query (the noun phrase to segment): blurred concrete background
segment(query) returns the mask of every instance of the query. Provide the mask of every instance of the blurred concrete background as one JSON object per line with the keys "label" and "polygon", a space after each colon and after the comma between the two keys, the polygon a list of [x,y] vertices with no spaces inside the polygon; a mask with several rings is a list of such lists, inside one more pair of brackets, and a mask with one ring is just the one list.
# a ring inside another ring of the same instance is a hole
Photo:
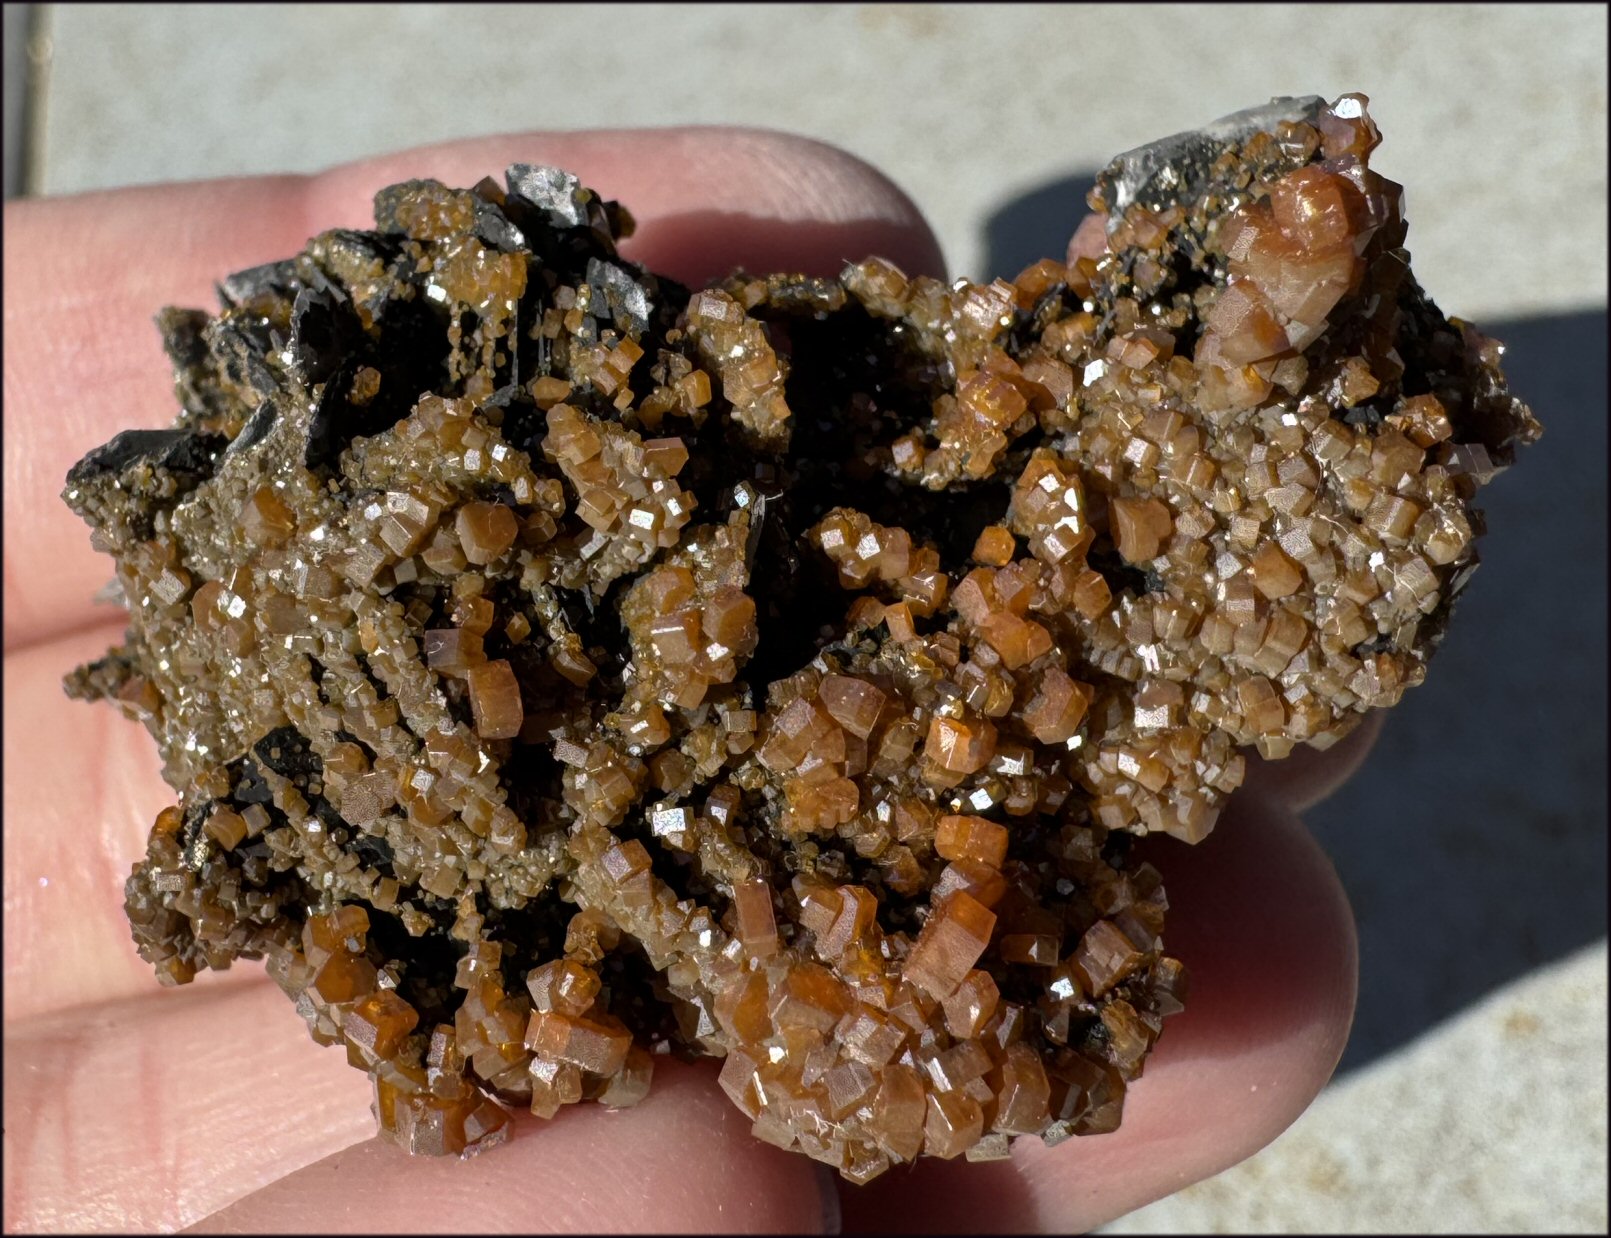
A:
{"label": "blurred concrete background", "polygon": [[708,6],[5,5],[4,193],[55,194],[174,179],[315,169],[382,151],[498,130],[735,122],[791,129],[836,143],[881,166],[927,212],[956,275],[1008,274],[1063,245],[1094,171],[1116,152],[1278,94],[1366,92],[1386,137],[1377,166],[1406,185],[1415,269],[1436,300],[1510,344],[1509,375],[1548,427],[1518,478],[1503,477],[1483,496],[1492,527],[1479,572],[1426,685],[1406,696],[1362,778],[1309,816],[1351,895],[1361,930],[1361,997],[1353,1038],[1332,1086],[1280,1140],[1238,1167],[1113,1223],[1107,1232],[1606,1232],[1607,12],[1603,5],[1457,6]]}

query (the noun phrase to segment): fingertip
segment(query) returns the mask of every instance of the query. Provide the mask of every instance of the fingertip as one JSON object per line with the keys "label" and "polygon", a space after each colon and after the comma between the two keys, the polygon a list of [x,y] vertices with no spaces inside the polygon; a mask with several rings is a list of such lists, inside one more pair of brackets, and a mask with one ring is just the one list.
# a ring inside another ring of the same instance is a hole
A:
{"label": "fingertip", "polygon": [[1168,951],[1186,962],[1190,984],[1186,1011],[1169,1022],[1149,1068],[1162,1073],[1178,1063],[1212,1061],[1218,1066],[1239,1059],[1256,1060],[1318,1088],[1328,1079],[1345,1044],[1357,992],[1357,936],[1353,914],[1333,864],[1292,809],[1271,800],[1237,796],[1210,838],[1190,850],[1149,839],[1142,848],[1163,871],[1170,904],[1166,934]]}
{"label": "fingertip", "polygon": [[310,1165],[204,1219],[192,1233],[331,1232],[611,1232],[764,1233],[821,1232],[827,1219],[815,1164],[754,1140],[743,1117],[726,1102],[707,1068],[659,1058],[652,1093],[634,1108],[610,1112],[594,1105],[577,1106],[546,1122],[519,1113],[510,1140],[466,1161],[410,1157],[379,1136]]}
{"label": "fingertip", "polygon": [[[1332,1076],[1347,1040],[1357,993],[1357,941],[1353,915],[1332,864],[1294,813],[1279,804],[1250,798],[1234,801],[1213,835],[1191,850],[1166,839],[1150,840],[1142,848],[1163,871],[1170,904],[1165,933],[1166,950],[1186,963],[1189,983],[1185,1011],[1167,1021],[1157,1049],[1127,1096],[1123,1125],[1111,1135],[1068,1143],[1086,1155],[1057,1160],[1058,1149],[1028,1148],[1023,1173],[1035,1191],[1041,1224],[1095,1226],[1228,1168],[1270,1143],[1301,1115]],[[1057,1191],[1075,1175],[1098,1187],[1066,1196]]]}
{"label": "fingertip", "polygon": [[1242,794],[1272,799],[1300,813],[1325,800],[1356,774],[1366,761],[1384,727],[1387,715],[1384,710],[1374,710],[1364,715],[1348,734],[1325,750],[1305,745],[1296,746],[1288,756],[1277,760],[1266,760],[1249,751]]}
{"label": "fingertip", "polygon": [[703,178],[696,188],[697,197],[678,213],[658,212],[635,237],[634,256],[654,268],[657,259],[669,272],[700,284],[724,276],[734,265],[755,273],[781,272],[834,277],[847,265],[874,256],[885,258],[910,276],[944,277],[945,263],[938,239],[911,198],[881,171],[849,152],[823,142],[771,129],[699,128],[683,133],[692,153],[708,149]]}
{"label": "fingertip", "polygon": [[909,276],[943,272],[938,245],[925,228],[920,235],[905,225],[877,219],[830,222],[807,220],[784,225],[773,219],[737,212],[704,210],[650,220],[622,252],[645,266],[696,288],[713,284],[736,268],[755,275],[778,273],[834,278],[848,265],[872,256],[882,257]]}
{"label": "fingertip", "polygon": [[782,272],[834,276],[848,263],[876,255],[890,260],[909,275],[943,275],[944,263],[938,241],[916,205],[888,176],[848,151],[811,138],[776,130],[730,126],[684,126],[669,128],[510,134],[419,148],[337,168],[316,177],[308,195],[308,222],[320,228],[344,218],[361,227],[374,191],[404,178],[431,177],[453,185],[472,184],[489,174],[496,179],[513,162],[547,163],[566,169],[604,197],[621,201],[637,219],[638,231],[621,246],[624,254],[658,272],[700,287],[740,267],[756,273]]}
{"label": "fingertip", "polygon": [[1011,1161],[973,1167],[927,1161],[843,1197],[851,1228],[961,1232],[1082,1232],[1235,1164],[1274,1139],[1301,1113],[1330,1078],[1347,1038],[1357,987],[1357,952],[1352,915],[1333,868],[1293,813],[1275,802],[1237,799],[1210,838],[1192,848],[1166,837],[1144,840],[1140,849],[1163,873],[1170,905],[1165,928],[1166,950],[1186,963],[1190,983],[1185,1012],[1167,1020],[1159,1046],[1127,1093],[1122,1125],[1109,1135],[1075,1137],[1051,1149],[1029,1139],[1016,1142]]}

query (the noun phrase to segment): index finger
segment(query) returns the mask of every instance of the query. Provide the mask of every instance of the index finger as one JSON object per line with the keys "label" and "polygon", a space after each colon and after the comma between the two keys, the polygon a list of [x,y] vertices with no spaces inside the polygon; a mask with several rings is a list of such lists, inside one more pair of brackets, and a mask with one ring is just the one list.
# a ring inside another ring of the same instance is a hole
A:
{"label": "index finger", "polygon": [[844,151],[805,138],[756,129],[692,128],[508,135],[438,145],[349,164],[318,175],[241,178],[8,203],[5,208],[4,383],[7,435],[4,457],[4,643],[8,649],[118,616],[92,606],[91,597],[110,575],[110,565],[89,549],[87,532],[58,499],[66,471],[77,459],[122,429],[164,427],[178,409],[152,318],[166,305],[212,306],[214,282],[233,271],[296,254],[311,236],[330,227],[370,227],[372,194],[390,183],[423,176],[467,186],[517,160],[560,165],[631,209],[640,226],[622,252],[649,267],[698,286],[734,267],[836,274],[839,264],[879,253],[910,273],[938,274],[944,267],[938,244],[910,200],[882,174]]}

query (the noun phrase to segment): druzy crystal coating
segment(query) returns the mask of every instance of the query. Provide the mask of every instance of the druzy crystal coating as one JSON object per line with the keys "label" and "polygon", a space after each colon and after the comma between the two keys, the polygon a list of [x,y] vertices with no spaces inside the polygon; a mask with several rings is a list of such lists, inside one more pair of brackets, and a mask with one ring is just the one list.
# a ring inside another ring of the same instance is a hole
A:
{"label": "druzy crystal coating", "polygon": [[1118,158],[1090,202],[1107,216],[1107,253],[1040,261],[1009,281],[944,284],[869,258],[834,278],[735,275],[694,292],[620,257],[631,216],[558,169],[520,165],[467,191],[416,180],[377,194],[374,231],[325,231],[297,257],[227,277],[219,314],[167,309],[159,318],[183,408],[172,430],[125,432],[74,466],[65,496],[114,559],[131,620],[125,643],[68,677],[71,694],[112,699],[152,731],[179,800],[160,814],[125,891],[135,942],[166,984],[260,957],[315,1036],[372,1076],[379,1128],[413,1153],[471,1153],[506,1137],[510,1109],[638,1102],[663,1053],[720,1057],[720,1084],[763,1140],[805,1152],[860,1183],[917,1156],[1004,1158],[1013,1139],[1106,1132],[1185,987],[1184,967],[1165,953],[1163,879],[1130,848],[1143,833],[1199,841],[1243,776],[1245,745],[1277,758],[1301,742],[1323,748],[1416,683],[1475,560],[1473,493],[1540,431],[1499,374],[1500,346],[1436,309],[1409,273],[1399,187],[1368,168],[1378,135],[1361,98],[1284,100]]}

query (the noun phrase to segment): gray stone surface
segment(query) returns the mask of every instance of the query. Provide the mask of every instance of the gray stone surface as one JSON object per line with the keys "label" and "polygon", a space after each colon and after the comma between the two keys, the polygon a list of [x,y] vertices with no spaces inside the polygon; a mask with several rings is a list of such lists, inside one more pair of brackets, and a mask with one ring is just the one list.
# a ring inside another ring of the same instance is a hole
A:
{"label": "gray stone surface", "polygon": [[3,196],[8,199],[22,192],[24,185],[24,160],[28,85],[28,29],[31,4],[4,4],[3,9],[3,65],[4,72],[3,161]]}
{"label": "gray stone surface", "polygon": [[[52,6],[53,69],[41,98],[40,186],[51,194],[197,176],[311,170],[391,149],[491,131],[703,122],[776,126],[832,141],[883,167],[930,216],[955,273],[1008,274],[1062,246],[1095,170],[1115,152],[1281,94],[1367,92],[1386,136],[1378,166],[1408,186],[1409,242],[1420,278],[1439,303],[1511,343],[1510,375],[1547,426],[1519,476],[1500,478],[1484,496],[1494,533],[1427,685],[1407,695],[1364,776],[1309,816],[1353,899],[1361,932],[1361,1001],[1339,1079],[1281,1140],[1240,1167],[1120,1221],[1112,1231],[1605,1231],[1605,1168],[1607,9],[1588,4],[1514,6],[666,6]],[[6,91],[8,140],[18,107]]]}
{"label": "gray stone surface", "polygon": [[1496,992],[1403,1051],[1336,1082],[1285,1135],[1243,1164],[1120,1219],[1102,1230],[1110,1234],[1265,1233],[1461,1234],[1484,1233],[1606,1233],[1608,1221],[1605,1173],[1607,1155],[1606,1058],[1583,1047],[1604,1043],[1607,949],[1603,940]]}
{"label": "gray stone surface", "polygon": [[[1416,263],[1429,287],[1474,317],[1602,304],[1606,294],[1606,10],[1598,5],[1465,6],[1203,6],[647,5],[615,10],[587,6],[145,5],[59,7],[43,188],[52,192],[237,173],[311,170],[368,154],[491,130],[735,122],[792,129],[839,144],[883,167],[925,209],[957,274],[984,275],[980,223],[998,206],[1139,144],[1279,95],[1365,90],[1389,140],[1379,160],[1383,173],[1409,183]],[[1494,238],[1487,262],[1470,261],[1469,237]],[[1532,277],[1540,260],[1559,274],[1546,284]]]}

